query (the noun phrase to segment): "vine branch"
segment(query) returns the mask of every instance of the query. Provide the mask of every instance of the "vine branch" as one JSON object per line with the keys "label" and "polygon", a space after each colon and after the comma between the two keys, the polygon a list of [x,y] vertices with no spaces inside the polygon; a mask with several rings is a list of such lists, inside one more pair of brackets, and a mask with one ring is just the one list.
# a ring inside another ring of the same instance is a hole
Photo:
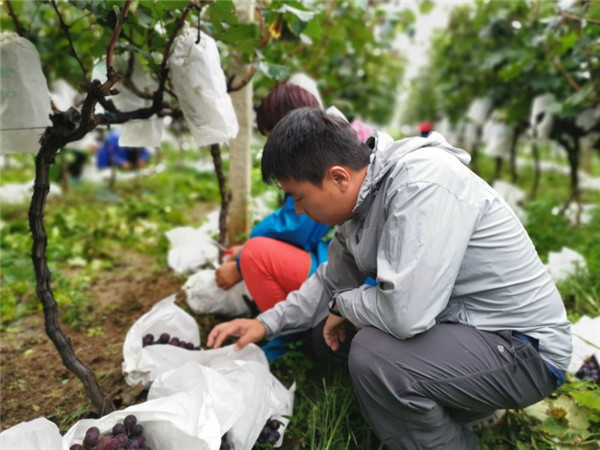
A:
{"label": "vine branch", "polygon": [[78,63],[82,70],[84,76],[87,80],[87,71],[81,60],[77,54],[69,31],[69,28],[64,21],[60,13],[55,0],[51,0],[52,5],[57,15],[62,28],[67,38],[72,56],[76,59]]}
{"label": "vine branch", "polygon": [[114,50],[117,41],[121,33],[122,28],[128,13],[131,2],[131,0],[127,0],[125,4],[119,14],[117,18],[117,22],[113,31],[113,34],[107,50],[107,58],[106,62],[107,68],[107,79],[109,80],[116,75],[113,66]]}
{"label": "vine branch", "polygon": [[8,9],[9,15],[11,18],[17,32],[20,36],[26,36],[26,32],[24,28],[21,24],[13,9],[11,0],[5,0]]}

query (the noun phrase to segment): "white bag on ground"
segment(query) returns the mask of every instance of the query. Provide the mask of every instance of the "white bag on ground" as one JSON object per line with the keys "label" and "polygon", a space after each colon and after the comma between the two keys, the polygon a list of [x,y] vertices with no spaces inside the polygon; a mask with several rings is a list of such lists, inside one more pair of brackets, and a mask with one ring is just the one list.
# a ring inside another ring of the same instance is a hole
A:
{"label": "white bag on ground", "polygon": [[506,159],[510,157],[510,151],[513,138],[513,129],[503,122],[493,119],[489,119],[485,126],[484,133],[484,139],[486,143],[484,150],[484,154],[494,157],[500,157]]}
{"label": "white bag on ground", "polygon": [[175,39],[172,52],[168,60],[173,86],[188,125],[199,147],[228,141],[236,136],[239,128],[237,119],[230,96],[227,92],[225,76],[221,67],[220,59],[215,40],[202,32],[200,42],[196,45],[197,31],[186,26],[179,36]]}
{"label": "white bag on ground", "polygon": [[143,435],[147,443],[152,449],[169,450],[194,449],[201,450],[216,449],[199,433],[206,431],[198,427],[203,407],[187,393],[178,393],[168,397],[155,399],[114,412],[99,419],[85,419],[78,422],[65,434],[62,444],[62,450],[68,450],[73,443],[81,443],[88,428],[92,426],[98,427],[102,435],[110,431],[117,422],[122,423],[124,418],[130,414],[136,415],[137,420],[144,428]]}
{"label": "white bag on ground", "polygon": [[214,241],[202,232],[191,227],[177,227],[165,233],[165,234],[171,245],[168,255],[168,264],[176,273],[181,274],[191,272],[195,272],[206,266],[216,267],[218,263],[219,250]]}
{"label": "white bag on ground", "polygon": [[12,32],[5,32],[0,34],[0,60],[2,64],[0,78],[0,91],[2,95],[2,101],[0,105],[0,121],[1,125],[0,138],[0,154],[15,153],[37,153],[40,148],[39,140],[46,128],[51,125],[49,114],[51,114],[50,97],[45,76],[42,71],[39,55],[34,45],[29,41]]}
{"label": "white bag on ground", "polygon": [[161,333],[167,333],[171,336],[193,343],[195,347],[200,345],[200,335],[198,326],[193,317],[174,304],[175,294],[157,303],[152,309],[137,320],[127,333],[123,347],[123,371],[126,382],[131,386],[141,383],[147,388],[157,376],[172,369],[183,365],[190,361],[200,361],[202,351],[185,349],[171,345],[156,344],[143,347],[142,342],[143,335],[150,333],[154,335],[156,340]]}
{"label": "white bag on ground", "polygon": [[203,421],[197,425],[200,429],[210,423],[210,427],[204,431],[199,430],[199,434],[212,444],[216,444],[218,450],[221,440],[221,436],[227,432],[240,417],[243,411],[240,407],[242,400],[242,394],[240,388],[229,381],[221,374],[196,362],[190,362],[185,365],[162,374],[153,383],[148,394],[148,400],[169,396],[181,392],[189,394],[203,409],[199,417]]}
{"label": "white bag on ground", "polygon": [[249,317],[251,313],[250,309],[242,297],[245,295],[250,298],[245,283],[241,281],[228,290],[223,290],[216,285],[215,274],[215,270],[202,270],[190,276],[182,288],[186,294],[187,303],[194,312],[198,314],[205,314],[214,313],[232,317]]}
{"label": "white bag on ground", "polygon": [[585,359],[593,355],[599,363],[600,361],[600,317],[591,318],[587,316],[582,316],[578,322],[572,325],[571,330],[573,346],[573,350],[571,360],[568,369],[569,373],[576,373],[582,365]]}
{"label": "white bag on ground", "polygon": [[58,428],[54,423],[44,418],[38,418],[31,421],[20,423],[0,433],[0,448],[3,450],[61,450],[62,446],[62,437]]}
{"label": "white bag on ground", "polygon": [[582,255],[567,247],[563,247],[560,252],[550,252],[548,258],[548,262],[545,266],[555,283],[566,280],[570,276],[575,273],[578,267],[584,271],[586,268],[586,263],[585,259]]}

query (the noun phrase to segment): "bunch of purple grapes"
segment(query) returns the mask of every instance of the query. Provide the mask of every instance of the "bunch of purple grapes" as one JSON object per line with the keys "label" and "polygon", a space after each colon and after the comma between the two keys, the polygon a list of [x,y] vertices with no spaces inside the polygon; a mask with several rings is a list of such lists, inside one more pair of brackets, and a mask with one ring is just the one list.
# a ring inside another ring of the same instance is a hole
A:
{"label": "bunch of purple grapes", "polygon": [[278,441],[281,435],[278,430],[281,424],[281,422],[275,419],[269,419],[266,423],[261,432],[256,442],[263,444],[263,443],[274,444]]}
{"label": "bunch of purple grapes", "polygon": [[595,357],[595,354],[585,359],[579,370],[575,374],[577,378],[585,380],[592,380],[596,382],[596,383],[600,383],[600,368],[598,362]]}
{"label": "bunch of purple grapes", "polygon": [[145,438],[142,435],[144,430],[142,425],[137,423],[137,418],[133,415],[127,415],[122,423],[118,423],[113,426],[112,432],[101,436],[98,427],[91,427],[87,430],[82,444],[75,444],[71,445],[70,450],[152,450],[145,442]]}
{"label": "bunch of purple grapes", "polygon": [[152,334],[148,334],[144,335],[142,341],[143,347],[150,345],[162,344],[166,344],[171,345],[190,350],[201,350],[200,346],[194,346],[194,344],[190,342],[187,342],[176,337],[172,337],[167,333],[162,333],[156,340]]}

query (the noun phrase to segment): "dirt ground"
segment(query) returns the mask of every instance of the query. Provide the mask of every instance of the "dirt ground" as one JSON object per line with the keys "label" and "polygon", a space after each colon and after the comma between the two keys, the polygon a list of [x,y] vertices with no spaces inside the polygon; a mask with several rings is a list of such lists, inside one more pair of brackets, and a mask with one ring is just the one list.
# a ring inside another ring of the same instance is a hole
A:
{"label": "dirt ground", "polygon": [[[86,396],[81,382],[65,368],[56,349],[45,333],[42,311],[18,321],[0,335],[0,425],[3,430],[24,421],[28,421],[43,416],[55,422],[63,433],[80,418],[97,416]],[[61,322],[62,331],[70,337],[77,356],[95,372],[103,392],[110,395],[118,408],[143,401],[146,393],[126,386],[121,370],[123,341],[127,332],[136,319],[146,312],[158,301],[174,293],[179,293],[178,304],[185,303],[180,291],[183,281],[175,276],[167,267],[150,274],[147,269],[149,261],[139,257],[128,259],[108,275],[91,286],[97,305],[94,313],[98,319],[90,329],[75,330]]]}

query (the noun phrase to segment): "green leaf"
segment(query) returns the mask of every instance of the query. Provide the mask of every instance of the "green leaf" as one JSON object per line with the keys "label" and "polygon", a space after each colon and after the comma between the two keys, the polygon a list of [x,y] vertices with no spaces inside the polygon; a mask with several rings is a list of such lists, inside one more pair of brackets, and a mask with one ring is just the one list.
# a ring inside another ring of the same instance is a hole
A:
{"label": "green leaf", "polygon": [[600,411],[600,393],[597,391],[593,392],[577,392],[571,393],[571,397],[578,403],[584,406],[596,411]]}
{"label": "green leaf", "polygon": [[565,435],[569,431],[569,427],[567,422],[562,420],[556,420],[552,418],[548,418],[538,427],[545,432],[553,436],[561,437]]}
{"label": "green leaf", "polygon": [[287,78],[289,75],[291,70],[289,66],[278,65],[274,64],[270,64],[264,61],[261,61],[256,64],[257,69],[271,79],[280,80]]}
{"label": "green leaf", "polygon": [[238,21],[237,17],[235,13],[234,3],[229,0],[221,0],[213,3],[209,7],[210,20],[216,30],[220,33],[223,31],[222,23],[231,24],[236,24]]}
{"label": "green leaf", "polygon": [[434,6],[434,2],[430,0],[424,0],[419,3],[419,12],[422,14],[427,14],[431,12],[433,10]]}
{"label": "green leaf", "polygon": [[586,19],[596,20],[596,21],[600,20],[600,2],[596,1],[594,2],[590,2],[588,11],[586,15]]}
{"label": "green leaf", "polygon": [[283,13],[289,13],[295,16],[302,21],[307,22],[311,20],[315,15],[317,11],[311,11],[301,10],[285,4],[279,8],[278,12]]}
{"label": "green leaf", "polygon": [[571,32],[560,39],[560,44],[558,52],[561,56],[564,54],[575,46],[579,40],[579,36],[575,32]]}

